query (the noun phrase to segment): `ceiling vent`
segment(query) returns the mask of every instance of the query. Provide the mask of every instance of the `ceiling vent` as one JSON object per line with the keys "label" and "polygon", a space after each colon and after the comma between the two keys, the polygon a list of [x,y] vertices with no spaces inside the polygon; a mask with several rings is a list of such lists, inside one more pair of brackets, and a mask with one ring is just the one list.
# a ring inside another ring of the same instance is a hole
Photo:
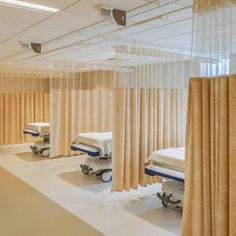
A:
{"label": "ceiling vent", "polygon": [[34,53],[41,53],[41,44],[37,43],[32,43],[28,42],[20,41],[20,44],[22,48],[27,49],[32,49]]}
{"label": "ceiling vent", "polygon": [[95,9],[101,17],[106,18],[112,17],[112,13],[113,7],[111,5],[107,4],[102,4],[102,3],[97,5],[96,4]]}

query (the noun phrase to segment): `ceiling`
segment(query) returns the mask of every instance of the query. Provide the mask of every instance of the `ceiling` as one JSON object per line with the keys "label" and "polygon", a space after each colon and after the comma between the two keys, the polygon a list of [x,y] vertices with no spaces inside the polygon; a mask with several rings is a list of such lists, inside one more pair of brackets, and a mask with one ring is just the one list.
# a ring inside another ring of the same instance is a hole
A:
{"label": "ceiling", "polygon": [[[145,47],[178,52],[189,54],[191,47],[192,23],[192,0],[162,0],[158,1],[146,0],[133,0],[131,1],[123,0],[59,0],[55,1],[49,0],[24,0],[28,2],[53,7],[61,10],[57,13],[45,13],[0,5],[0,71],[7,68],[28,69],[47,69],[50,64],[72,63],[81,64],[112,64],[116,63],[115,56],[115,45],[137,45]],[[112,18],[105,19],[100,16],[93,6],[101,3],[105,3],[111,5],[115,8],[127,11],[127,27],[119,27]],[[22,48],[20,42],[33,42],[42,44],[42,54],[34,54],[31,49]],[[128,64],[125,60],[124,64]]]}

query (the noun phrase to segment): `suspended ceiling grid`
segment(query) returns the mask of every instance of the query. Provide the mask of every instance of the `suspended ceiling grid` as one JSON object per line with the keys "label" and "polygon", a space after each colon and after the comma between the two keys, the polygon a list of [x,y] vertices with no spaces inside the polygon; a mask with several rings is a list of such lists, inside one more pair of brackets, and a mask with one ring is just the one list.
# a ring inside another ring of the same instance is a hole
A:
{"label": "suspended ceiling grid", "polygon": [[[51,63],[70,63],[111,64],[115,63],[114,58],[114,47],[119,44],[127,44],[136,45],[180,52],[189,53],[191,48],[192,17],[191,0],[167,0],[157,1],[135,0],[130,1],[124,0],[82,0],[78,1],[66,0],[28,0],[28,2],[44,5],[61,9],[60,13],[52,14],[32,11],[0,5],[0,70],[7,68],[36,69],[36,68],[45,69]],[[93,7],[99,3],[108,3],[116,8],[122,9],[127,11],[128,27],[124,28],[117,26],[113,19],[103,19]],[[36,55],[30,50],[21,48],[20,41],[42,43],[42,55]],[[133,24],[159,16],[163,16],[158,19],[135,25]],[[127,60],[123,62],[127,65]]]}

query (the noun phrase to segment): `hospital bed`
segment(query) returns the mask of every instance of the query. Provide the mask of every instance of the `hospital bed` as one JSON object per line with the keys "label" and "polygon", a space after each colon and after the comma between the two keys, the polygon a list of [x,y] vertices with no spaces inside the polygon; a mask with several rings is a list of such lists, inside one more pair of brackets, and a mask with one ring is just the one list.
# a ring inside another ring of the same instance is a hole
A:
{"label": "hospital bed", "polygon": [[82,172],[86,175],[92,175],[99,176],[103,182],[107,182],[111,181],[112,177],[111,159],[112,157],[112,132],[92,132],[90,133],[81,133],[77,135],[71,147],[72,150],[81,152],[86,153],[88,157],[85,163],[80,165]]}
{"label": "hospital bed", "polygon": [[164,193],[157,193],[158,198],[162,201],[163,206],[166,207],[170,204],[174,205],[177,207],[183,207],[184,194],[185,164],[185,147],[179,148],[171,148],[162,150],[154,151],[149,157],[149,164],[145,168],[145,173],[151,176],[159,176],[163,178],[162,189]]}
{"label": "hospital bed", "polygon": [[44,157],[49,157],[50,153],[50,125],[51,124],[42,122],[40,123],[29,123],[25,125],[25,129],[23,131],[24,134],[30,135],[34,137],[42,137],[43,139],[44,140],[36,141],[34,145],[35,146],[31,146],[32,152],[38,155],[42,155]]}

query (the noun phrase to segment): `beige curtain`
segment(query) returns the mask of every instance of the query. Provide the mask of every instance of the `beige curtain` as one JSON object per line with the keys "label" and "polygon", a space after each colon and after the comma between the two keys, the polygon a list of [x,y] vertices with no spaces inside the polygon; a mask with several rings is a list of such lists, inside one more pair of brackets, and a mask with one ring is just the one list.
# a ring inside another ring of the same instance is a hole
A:
{"label": "beige curtain", "polygon": [[194,0],[194,4],[193,6],[195,11],[205,11],[215,9],[221,7],[228,6],[232,4],[235,4],[236,2],[235,0]]}
{"label": "beige curtain", "polygon": [[146,176],[144,172],[145,164],[149,155],[155,150],[172,147],[179,147],[184,146],[187,108],[187,81],[190,71],[190,67],[188,62],[178,62],[176,63],[170,63],[136,66],[132,72],[122,72],[117,73],[114,89],[114,94],[113,105],[114,109],[113,116],[113,164],[112,168],[113,174],[113,190],[117,191],[137,189],[139,185],[145,185],[158,179]]}
{"label": "beige curtain", "polygon": [[50,96],[49,93],[49,89],[50,83],[48,73],[43,73],[35,72],[31,73],[17,72],[1,72],[0,75],[0,145],[15,144],[33,141],[33,138],[28,135],[24,135],[23,132],[26,123],[31,122],[49,122],[49,107],[50,103],[49,100]]}
{"label": "beige curtain", "polygon": [[236,76],[219,77],[208,79],[195,78],[191,80],[189,90],[188,118],[187,123],[186,146],[186,177],[182,235],[185,236],[231,236],[236,235],[236,189],[235,185],[236,179],[236,118]]}
{"label": "beige curtain", "polygon": [[185,119],[187,99],[187,90],[176,89],[171,90],[151,89],[118,88],[114,90],[114,124],[113,131],[113,190],[117,191],[128,190],[132,188],[135,189],[140,185],[145,185],[152,182],[152,178],[146,176],[144,172],[144,167],[148,156],[155,150],[171,147],[179,147],[184,146],[185,134]]}
{"label": "beige curtain", "polygon": [[50,134],[51,146],[51,156],[57,156],[62,155],[67,156],[72,154],[71,145],[77,134],[83,132],[108,132],[112,130],[112,121],[111,117],[112,113],[111,111],[112,107],[112,71],[105,71],[101,70],[97,71],[81,72],[74,72],[71,70],[56,72],[52,73],[51,82],[51,114],[50,118],[51,128]]}

